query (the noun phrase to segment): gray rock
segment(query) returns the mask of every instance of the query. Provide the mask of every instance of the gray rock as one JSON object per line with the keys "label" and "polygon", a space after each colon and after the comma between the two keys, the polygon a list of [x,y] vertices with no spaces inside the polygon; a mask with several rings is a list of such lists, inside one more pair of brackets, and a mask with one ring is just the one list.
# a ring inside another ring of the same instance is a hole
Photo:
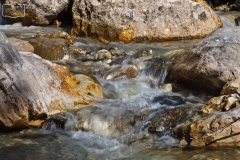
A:
{"label": "gray rock", "polygon": [[210,35],[202,41],[194,46],[188,51],[182,52],[177,52],[170,55],[164,55],[174,61],[170,63],[174,66],[171,69],[169,79],[182,83],[188,86],[192,86],[197,89],[210,90],[219,92],[221,90],[221,94],[240,93],[240,87],[239,89],[240,79],[240,63],[239,65],[240,57],[239,51],[240,45],[240,29],[237,27],[226,28],[217,30]]}
{"label": "gray rock", "polygon": [[[224,112],[216,113],[210,116],[200,119],[189,125],[181,125],[177,127],[173,130],[173,135],[177,136],[182,135],[179,137],[181,137],[187,141],[190,146],[194,146],[196,147],[212,145],[213,146],[239,146],[240,138],[240,119],[239,115],[240,111],[240,108],[236,108],[231,110],[227,112]],[[183,141],[182,144],[184,144]],[[186,142],[185,145],[187,144]]]}
{"label": "gray rock", "polygon": [[149,0],[141,1],[131,0],[127,1],[123,0],[106,1],[88,0],[82,0],[80,1],[74,0],[72,9],[73,17],[73,25],[72,34],[80,36],[97,37],[101,40],[112,41],[118,41],[129,42],[133,40],[137,41],[146,40],[166,40],[186,38],[191,38],[204,37],[223,25],[220,19],[214,12],[204,1],[198,0],[198,2],[189,0],[172,0],[174,1],[164,0],[160,1],[154,0]]}
{"label": "gray rock", "polygon": [[[83,78],[75,77],[64,67],[42,59],[38,56],[29,52],[21,52],[21,55],[1,31],[0,33],[0,90],[0,130],[15,128],[24,127],[28,124],[30,120],[34,120],[45,117],[46,115],[76,107],[76,103],[78,107],[90,105],[93,95],[89,94],[92,90],[91,88],[100,88],[91,83],[86,83],[86,79],[89,82],[89,78]],[[102,92],[98,95],[102,98]],[[100,93],[97,91],[92,91],[95,93]]]}

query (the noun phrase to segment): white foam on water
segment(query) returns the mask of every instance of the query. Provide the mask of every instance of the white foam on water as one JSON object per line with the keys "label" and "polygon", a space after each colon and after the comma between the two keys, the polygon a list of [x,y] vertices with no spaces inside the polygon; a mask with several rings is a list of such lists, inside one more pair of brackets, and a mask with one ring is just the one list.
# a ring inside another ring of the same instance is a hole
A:
{"label": "white foam on water", "polygon": [[21,32],[25,30],[30,30],[39,29],[42,27],[36,26],[23,26],[22,23],[18,22],[20,23],[16,23],[9,25],[10,24],[0,25],[0,30],[5,31],[11,32],[10,31],[12,30],[16,32]]}
{"label": "white foam on water", "polygon": [[182,147],[179,143],[179,140],[174,139],[172,136],[168,135],[165,135],[161,137],[156,140],[154,144],[154,147],[159,149],[173,147],[181,148]]}
{"label": "white foam on water", "polygon": [[[216,11],[216,13],[220,18],[223,24],[223,28],[226,28],[236,26],[235,24],[234,17],[235,16],[230,16],[227,14],[232,12],[224,12]],[[234,13],[233,11],[232,13]]]}
{"label": "white foam on water", "polygon": [[115,139],[109,139],[106,137],[94,134],[93,132],[86,132],[78,131],[76,132],[72,132],[72,133],[71,137],[78,140],[78,144],[89,152],[94,153],[98,153],[96,154],[103,153],[108,153],[108,151],[112,151],[117,150],[125,146]]}
{"label": "white foam on water", "polygon": [[74,42],[73,46],[77,46],[75,47],[82,46],[86,46],[86,44],[81,42]]}

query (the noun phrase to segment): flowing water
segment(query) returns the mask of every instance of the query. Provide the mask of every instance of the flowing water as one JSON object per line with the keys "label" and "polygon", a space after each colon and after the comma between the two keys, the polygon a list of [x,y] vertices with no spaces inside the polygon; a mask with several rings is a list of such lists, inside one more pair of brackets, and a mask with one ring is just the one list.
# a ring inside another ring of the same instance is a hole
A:
{"label": "flowing water", "polygon": [[218,14],[220,18],[223,23],[223,28],[235,26],[235,25],[239,26],[239,24],[238,20],[240,16],[240,12],[235,11],[227,12],[223,12],[217,11],[216,13]]}
{"label": "flowing water", "polygon": [[[164,115],[170,110],[174,109],[179,109],[183,110],[183,117],[180,119],[183,121],[191,117],[212,96],[207,94],[187,90],[173,84],[173,92],[163,88],[167,74],[163,64],[159,64],[159,74],[153,74],[151,63],[146,67],[133,79],[119,78],[106,80],[105,76],[99,72],[95,72],[94,76],[98,83],[102,86],[104,97],[93,106],[62,114],[67,118],[64,129],[59,129],[54,121],[49,122],[41,128],[31,128],[16,132],[6,133],[0,133],[0,159],[63,159],[76,159],[80,160],[88,159],[92,160],[99,159],[144,159],[167,159],[225,159],[240,158],[240,148],[185,148],[179,144],[179,140],[172,138],[168,126],[158,128],[158,132],[153,134],[147,129],[149,122]],[[179,41],[132,43],[128,44],[119,43],[103,44],[95,40],[83,38],[77,38],[72,47],[82,47],[87,50],[96,51],[105,48],[117,47],[127,53],[128,57],[118,65],[125,65],[129,62],[134,60],[134,53],[143,50],[151,50],[157,56],[171,50],[178,49],[187,49],[201,40],[185,40]],[[4,32],[8,37],[12,36],[20,38],[34,38],[38,32],[51,33],[55,33],[61,31],[69,32],[69,28],[63,28],[51,26],[47,27],[38,27],[34,26],[26,27],[22,27],[20,23],[12,25],[0,25],[0,30]],[[152,99],[159,97],[181,97],[185,103],[160,103]],[[102,70],[98,65],[93,65],[91,70]],[[151,76],[151,80],[145,78]],[[74,128],[78,125],[78,129]],[[153,86],[150,81],[153,81]]]}

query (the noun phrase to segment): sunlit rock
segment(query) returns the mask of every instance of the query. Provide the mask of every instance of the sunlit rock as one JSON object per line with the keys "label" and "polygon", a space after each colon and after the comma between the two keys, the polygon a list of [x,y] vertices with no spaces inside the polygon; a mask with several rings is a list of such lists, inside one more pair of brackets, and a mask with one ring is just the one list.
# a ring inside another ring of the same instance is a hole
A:
{"label": "sunlit rock", "polygon": [[219,92],[223,95],[235,93],[240,93],[239,89],[240,79],[240,66],[238,62],[240,61],[240,56],[239,52],[240,44],[240,29],[237,27],[230,27],[217,30],[210,35],[199,43],[194,46],[189,50],[184,52],[172,54],[171,56],[167,55],[168,58],[172,60],[171,64],[173,64],[171,68],[171,72],[169,74],[169,78],[174,81],[196,89],[208,90]]}
{"label": "sunlit rock", "polygon": [[233,97],[230,95],[222,95],[224,96],[215,97],[211,98],[206,104],[204,104],[201,110],[203,113],[210,114],[221,111],[227,111],[234,107],[235,107],[236,102],[240,100],[239,99],[238,97]]}
{"label": "sunlit rock", "polygon": [[[100,90],[92,81],[90,85],[95,87],[86,90],[88,91],[81,92],[81,90],[87,87],[86,81],[78,77],[76,78],[69,72],[67,68],[42,59],[38,56],[29,52],[23,52],[19,53],[2,32],[0,32],[0,51],[1,57],[0,84],[1,82],[0,93],[0,130],[23,127],[28,125],[29,121],[44,118],[46,115],[75,108],[86,106],[91,104],[93,99],[98,99],[102,97]],[[92,91],[95,94],[88,94]],[[96,87],[97,92],[93,91]]]}
{"label": "sunlit rock", "polygon": [[189,0],[167,1],[169,0],[155,1],[150,0],[144,1],[139,1],[133,0],[127,1],[123,0],[109,1],[99,1],[95,0],[85,1],[87,0],[79,1],[74,0],[72,9],[73,17],[73,23],[72,34],[79,36],[96,37],[102,41],[122,41],[127,43],[131,41],[154,40],[167,40],[187,38],[195,38],[204,37],[222,26],[221,20],[207,4],[203,0],[193,1]]}
{"label": "sunlit rock", "polygon": [[[76,79],[78,84],[76,88],[79,93],[79,95],[83,97],[83,100],[87,100],[85,101],[87,102],[83,101],[86,105],[92,104],[91,103],[92,96],[93,97],[97,99],[101,99],[103,96],[101,88],[93,79],[85,75],[79,74],[74,75],[74,76]],[[80,105],[82,104],[81,102]]]}
{"label": "sunlit rock", "polygon": [[187,142],[186,145],[194,146],[196,147],[207,146],[211,145],[212,146],[239,146],[240,142],[240,138],[239,134],[240,130],[240,116],[239,118],[240,109],[236,108],[227,112],[222,112],[214,114],[205,118],[202,118],[189,125],[178,126],[178,127],[174,129],[174,135],[177,135],[181,137]]}
{"label": "sunlit rock", "polygon": [[[216,146],[239,146],[240,138],[239,133],[240,129],[239,125],[240,121],[239,112],[240,114],[239,105],[239,94],[233,94],[231,95],[225,95],[217,97],[211,98],[207,103],[203,105],[201,111],[205,114],[199,114],[201,113],[196,114],[192,117],[183,123],[174,128],[172,131],[173,136],[181,140],[181,144],[185,146],[189,145],[192,146],[198,147],[211,145]],[[207,113],[210,116],[206,116]]]}
{"label": "sunlit rock", "polygon": [[212,114],[212,113],[222,111],[224,107],[226,102],[225,103],[226,99],[225,101],[226,97],[224,96],[220,96],[218,97],[214,97],[211,99],[205,104],[203,106],[201,110],[203,113]]}
{"label": "sunlit rock", "polygon": [[[50,0],[52,1],[44,0],[38,1],[18,0],[13,1],[11,0],[5,0],[3,4],[6,4],[8,8],[4,14],[8,16],[5,19],[8,24],[12,23],[21,22],[25,25],[49,25],[56,17],[57,19],[58,14],[65,9],[67,9],[69,2],[68,0]],[[13,9],[14,7],[18,7],[18,9]],[[23,7],[24,5],[25,9],[19,7]],[[8,9],[10,5],[11,9]]]}
{"label": "sunlit rock", "polygon": [[230,5],[226,4],[225,4],[218,6],[214,8],[214,10],[224,12],[230,11],[230,7],[231,9]]}
{"label": "sunlit rock", "polygon": [[31,44],[33,45],[34,49],[34,53],[38,55],[42,58],[44,59],[53,61],[54,60],[59,60],[63,58],[66,54],[65,48],[66,50],[67,48],[67,46],[64,39],[60,38],[49,38],[44,37],[40,38],[30,38],[28,39]]}
{"label": "sunlit rock", "polygon": [[236,106],[236,102],[240,101],[239,100],[239,96],[237,96],[237,97],[233,95],[234,96],[228,95],[222,95],[224,96],[215,97],[211,98],[206,104],[204,104],[201,110],[203,113],[210,114],[221,111],[227,111],[235,107]]}
{"label": "sunlit rock", "polygon": [[136,66],[132,65],[127,65],[125,66],[124,66],[118,70],[108,75],[106,79],[108,80],[111,79],[119,77],[135,78],[138,72],[138,68]]}
{"label": "sunlit rock", "polygon": [[70,35],[66,32],[62,31],[60,31],[56,33],[45,33],[37,32],[36,37],[41,38],[41,37],[52,38],[61,38],[65,39],[67,45],[70,45],[74,43],[75,39],[75,37]]}

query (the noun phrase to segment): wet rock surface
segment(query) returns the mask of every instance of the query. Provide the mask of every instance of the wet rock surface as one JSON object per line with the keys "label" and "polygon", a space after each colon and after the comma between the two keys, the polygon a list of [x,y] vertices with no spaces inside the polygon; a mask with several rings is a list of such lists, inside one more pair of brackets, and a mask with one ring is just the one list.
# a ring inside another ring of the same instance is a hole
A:
{"label": "wet rock surface", "polygon": [[72,9],[73,15],[73,25],[72,34],[79,36],[95,37],[105,42],[118,41],[128,42],[132,41],[153,40],[166,40],[188,38],[193,38],[204,37],[222,26],[221,20],[219,18],[209,6],[203,1],[192,1],[188,0],[174,1],[146,1],[142,2],[133,0],[127,2],[122,0],[112,1],[98,1],[94,0],[88,1],[82,0],[84,1],[74,1]]}
{"label": "wet rock surface", "polygon": [[239,42],[240,40],[238,34],[240,34],[240,31],[238,27],[230,27],[217,30],[210,35],[201,42],[197,44],[189,50],[184,52],[180,51],[172,54],[167,54],[166,57],[169,57],[174,62],[170,62],[173,64],[169,78],[172,80],[177,81],[188,86],[190,86],[196,89],[210,90],[220,92],[222,89],[221,94],[229,94],[239,92],[239,67],[240,67],[238,62],[240,57],[238,50],[239,50]]}
{"label": "wet rock surface", "polygon": [[32,38],[27,40],[33,45],[35,50],[34,53],[38,55],[44,59],[53,61],[54,60],[59,60],[63,58],[67,51],[65,50],[69,50],[67,48],[67,44],[66,44],[64,39],[60,38],[47,38],[44,37],[40,38]]}
{"label": "wet rock surface", "polygon": [[209,146],[209,145],[214,146],[239,146],[239,116],[238,118],[239,112],[239,108],[237,108],[227,112],[222,112],[211,115],[205,118],[202,118],[189,125],[183,125],[179,127],[179,126],[174,129],[174,135],[181,135],[182,141],[187,141],[185,142],[180,142],[184,145],[189,145],[194,147]]}
{"label": "wet rock surface", "polygon": [[166,130],[168,130],[176,126],[176,123],[180,120],[181,116],[181,110],[179,108],[175,108],[173,109],[172,109],[168,111],[164,114],[159,117],[158,119],[154,120],[147,124],[148,131],[151,132],[155,132],[159,135],[160,135]]}
{"label": "wet rock surface", "polygon": [[234,95],[223,95],[218,97],[214,97],[210,99],[207,103],[203,105],[201,110],[203,113],[210,114],[217,112],[223,111],[227,111],[235,107],[236,107],[237,103],[236,105],[237,101],[239,104],[239,96],[236,94],[232,94]]}
{"label": "wet rock surface", "polygon": [[33,46],[35,50],[34,53],[38,55],[44,59],[53,61],[56,60],[60,60],[64,58],[69,57],[69,49],[68,47],[74,42],[74,38],[67,33],[63,31],[62,32],[52,33],[37,33],[34,38],[26,38]]}
{"label": "wet rock surface", "polygon": [[[2,113],[0,117],[1,131],[5,129],[23,127],[27,125],[30,119],[31,120],[43,118],[48,114],[74,108],[77,103],[78,107],[90,104],[95,95],[88,94],[89,91],[82,93],[82,87],[78,88],[85,81],[79,81],[82,79],[77,79],[69,72],[67,68],[50,62],[51,61],[44,60],[37,56],[29,52],[23,52],[19,53],[1,31],[0,33],[1,61],[1,105],[0,109]],[[94,98],[102,98],[102,92]],[[83,88],[90,89],[87,87],[83,87]]]}
{"label": "wet rock surface", "polygon": [[212,146],[239,146],[239,120],[240,120],[238,116],[239,112],[239,97],[236,93],[231,95],[225,95],[217,97],[210,99],[207,103],[202,106],[201,110],[201,114],[197,114],[192,117],[192,122],[190,119],[184,123],[180,124],[172,130],[172,134],[176,137],[181,140],[181,144],[187,146],[198,147],[211,145]]}

